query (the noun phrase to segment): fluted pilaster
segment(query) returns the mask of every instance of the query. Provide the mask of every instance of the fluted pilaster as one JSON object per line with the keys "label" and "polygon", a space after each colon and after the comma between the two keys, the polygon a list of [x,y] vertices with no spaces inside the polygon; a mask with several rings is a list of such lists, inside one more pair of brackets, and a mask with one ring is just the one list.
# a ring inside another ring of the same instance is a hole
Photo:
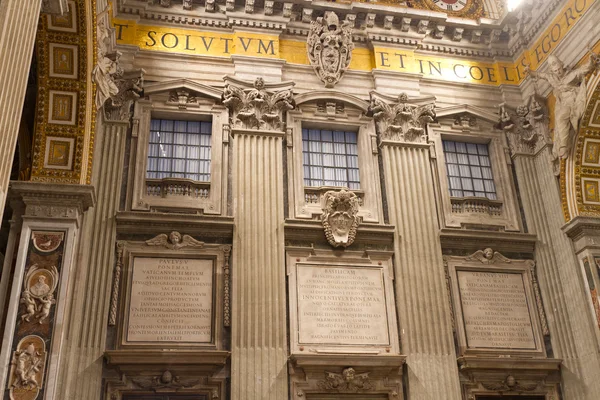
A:
{"label": "fluted pilaster", "polygon": [[537,235],[536,252],[537,269],[538,277],[551,334],[554,357],[563,360],[562,376],[563,380],[562,388],[566,399],[596,399],[600,390],[600,361],[598,357],[592,315],[586,306],[587,301],[580,270],[571,242],[561,229],[564,223],[559,192],[549,161],[549,148],[547,147],[535,156],[517,154],[514,158],[515,167],[528,229]]}
{"label": "fluted pilaster", "polygon": [[123,168],[125,145],[128,122],[104,122],[97,136],[93,182],[98,198],[97,205],[87,213],[84,220],[79,260],[75,278],[76,280],[69,319],[67,339],[67,353],[65,359],[65,367],[59,381],[58,394],[60,399],[100,399],[102,395],[102,363],[105,346],[109,302],[114,261],[116,232],[115,227],[115,216],[118,209]]}
{"label": "fluted pilaster", "polygon": [[15,0],[1,0],[0,5],[0,130],[3,134],[0,143],[0,216],[4,210],[14,153],[16,145],[32,55],[42,0],[27,1]]}
{"label": "fluted pilaster", "polygon": [[449,307],[444,278],[444,271],[435,203],[434,187],[430,164],[429,146],[394,143],[383,143],[382,153],[389,208],[390,223],[397,227],[398,236],[395,246],[395,280],[402,348],[402,353],[407,355],[409,399],[413,400],[428,399],[443,399],[448,400],[461,399],[456,358],[454,349]]}
{"label": "fluted pilaster", "polygon": [[285,272],[283,222],[283,189],[282,134],[269,132],[234,131],[233,148],[233,199],[235,226],[233,243],[232,344],[231,400],[279,400],[288,399]]}

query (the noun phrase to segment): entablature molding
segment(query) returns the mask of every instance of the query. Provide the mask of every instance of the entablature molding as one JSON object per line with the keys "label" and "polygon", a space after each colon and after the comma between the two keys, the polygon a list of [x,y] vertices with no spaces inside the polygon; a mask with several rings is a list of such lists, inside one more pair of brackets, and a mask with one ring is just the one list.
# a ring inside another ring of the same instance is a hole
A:
{"label": "entablature molding", "polygon": [[440,230],[440,239],[443,250],[466,252],[473,252],[480,249],[492,246],[498,251],[507,254],[533,255],[538,237],[534,234],[470,229],[452,229],[444,228]]}

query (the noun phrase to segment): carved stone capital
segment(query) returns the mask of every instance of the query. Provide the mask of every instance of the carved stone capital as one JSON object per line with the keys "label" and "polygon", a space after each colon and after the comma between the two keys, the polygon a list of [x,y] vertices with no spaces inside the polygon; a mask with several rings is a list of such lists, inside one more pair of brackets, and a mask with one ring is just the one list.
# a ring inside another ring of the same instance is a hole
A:
{"label": "carved stone capital", "polygon": [[30,218],[51,219],[71,219],[76,220],[90,207],[94,205],[96,201],[94,189],[91,185],[52,184],[36,182],[15,181],[10,183],[10,193],[11,203],[18,207],[22,207],[25,216]]}
{"label": "carved stone capital", "polygon": [[404,93],[400,94],[395,102],[390,102],[389,99],[375,93],[371,93],[371,100],[370,111],[377,123],[378,132],[381,140],[385,140],[412,143],[427,143],[426,124],[433,121],[436,116],[433,102],[423,104],[422,102],[417,103],[409,100],[408,96]]}
{"label": "carved stone capital", "polygon": [[[339,18],[335,12],[327,11],[324,15],[311,22],[310,29],[307,40],[307,54],[314,71],[327,88],[332,88],[338,83],[349,66],[352,56],[352,51],[354,47],[352,36],[353,24],[349,19],[340,24]],[[391,26],[391,20],[385,22]]]}
{"label": "carved stone capital", "polygon": [[[285,128],[284,113],[295,108],[292,89],[293,84],[275,85],[268,85],[259,76],[250,87],[249,82],[227,78],[222,98],[223,102],[230,110],[230,119],[233,129],[258,130],[284,132]],[[274,86],[278,86],[279,90],[268,90]]]}
{"label": "carved stone capital", "polygon": [[516,110],[511,109],[504,104],[500,104],[498,127],[507,133],[510,149],[513,156],[518,155],[532,155],[536,154],[544,147],[551,142],[549,132],[547,111],[535,96],[531,96],[525,103],[517,107]]}

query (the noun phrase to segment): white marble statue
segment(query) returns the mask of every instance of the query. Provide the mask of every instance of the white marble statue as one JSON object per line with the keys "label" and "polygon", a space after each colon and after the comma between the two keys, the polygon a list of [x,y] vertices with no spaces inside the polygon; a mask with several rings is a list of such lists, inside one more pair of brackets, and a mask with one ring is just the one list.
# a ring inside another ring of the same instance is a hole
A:
{"label": "white marble statue", "polygon": [[534,79],[542,79],[547,81],[553,88],[553,92],[556,99],[555,112],[555,121],[553,155],[557,158],[567,158],[572,146],[573,138],[578,130],[580,121],[585,110],[586,96],[586,85],[585,80],[586,76],[598,68],[599,60],[598,55],[592,53],[587,64],[574,69],[566,69],[563,64],[556,56],[552,55],[548,57],[549,72],[544,73],[540,72],[532,71],[527,68],[525,71],[529,73]]}

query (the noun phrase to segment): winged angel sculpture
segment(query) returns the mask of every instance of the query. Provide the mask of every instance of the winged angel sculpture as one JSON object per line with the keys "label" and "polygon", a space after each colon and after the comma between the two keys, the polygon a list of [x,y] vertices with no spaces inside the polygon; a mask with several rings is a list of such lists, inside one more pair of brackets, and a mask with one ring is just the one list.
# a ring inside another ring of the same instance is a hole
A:
{"label": "winged angel sculpture", "polygon": [[504,381],[496,383],[483,383],[483,385],[486,389],[491,390],[502,392],[527,392],[535,390],[538,386],[537,382],[524,383],[517,381],[512,375],[508,375]]}
{"label": "winged angel sculpture", "polygon": [[291,90],[284,90],[273,93],[268,93],[265,89],[265,83],[263,78],[258,77],[254,83],[254,88],[250,89],[243,89],[230,84],[226,85],[223,95],[223,103],[232,110],[232,122],[236,128],[249,129],[283,130],[284,124],[282,117],[283,112],[294,108],[293,94]]}
{"label": "winged angel sculpture", "polygon": [[498,252],[494,251],[490,248],[485,248],[487,249],[477,251],[473,254],[465,258],[465,260],[470,261],[479,261],[485,264],[492,264],[497,262],[504,263],[511,263],[511,260],[507,258]]}
{"label": "winged angel sculpture", "polygon": [[333,12],[330,11],[325,13],[324,17],[319,17],[316,21],[312,21],[307,41],[307,47],[308,57],[317,75],[325,84],[326,88],[332,88],[340,80],[350,63],[354,46],[352,39],[352,27],[350,21],[345,21],[340,24],[338,16]]}
{"label": "winged angel sculpture", "polygon": [[408,97],[405,93],[400,94],[396,103],[392,104],[388,104],[380,99],[376,98],[372,98],[371,105],[371,111],[379,126],[379,130],[382,140],[393,140],[407,142],[413,142],[417,141],[422,142],[426,141],[425,125],[429,122],[433,121],[436,116],[433,103],[421,106],[408,104]]}
{"label": "winged angel sculpture", "polygon": [[176,231],[172,231],[169,235],[165,234],[160,234],[153,238],[146,241],[146,244],[150,246],[162,246],[172,250],[176,250],[185,247],[203,247],[205,242],[199,241],[188,235],[183,235]]}
{"label": "winged angel sculpture", "polygon": [[356,393],[360,391],[365,391],[372,390],[373,386],[369,379],[369,373],[357,374],[354,368],[350,367],[343,370],[341,374],[330,372],[325,372],[325,380],[319,382],[318,385],[323,390],[335,390],[339,392],[349,392]]}
{"label": "winged angel sculpture", "polygon": [[200,381],[200,379],[191,378],[183,379],[177,376],[174,376],[170,371],[166,370],[162,375],[149,377],[145,376],[136,377],[131,379],[136,385],[143,389],[152,389],[156,391],[163,389],[175,389],[186,388],[196,386]]}

